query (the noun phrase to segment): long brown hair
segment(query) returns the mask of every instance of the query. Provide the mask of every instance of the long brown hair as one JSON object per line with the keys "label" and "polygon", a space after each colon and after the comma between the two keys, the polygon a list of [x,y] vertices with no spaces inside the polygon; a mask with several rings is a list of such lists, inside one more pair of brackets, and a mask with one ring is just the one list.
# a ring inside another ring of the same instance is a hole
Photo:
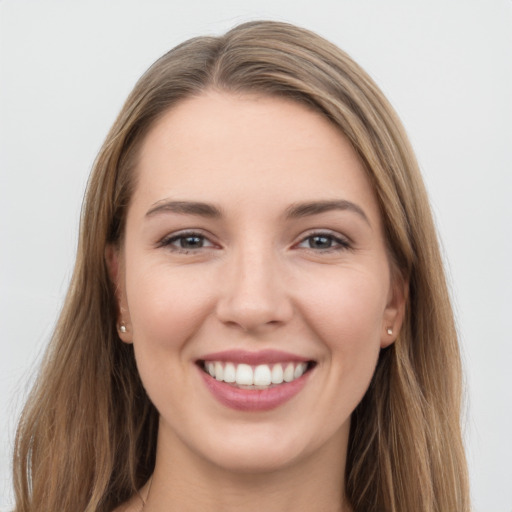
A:
{"label": "long brown hair", "polygon": [[155,458],[158,414],[145,393],[136,369],[132,346],[120,342],[116,328],[116,300],[105,262],[105,248],[122,240],[127,209],[135,183],[137,151],[147,132],[159,117],[179,101],[208,89],[286,97],[321,112],[347,136],[365,165],[379,203],[392,265],[410,285],[404,324],[397,342],[382,351],[369,391],[353,413],[346,471],[346,497],[355,512],[469,512],[467,473],[460,428],[461,394],[461,367],[456,333],[434,225],[426,194],[413,153],[397,115],[369,76],[341,50],[313,33],[287,24],[263,21],[242,24],[221,37],[199,37],[183,43],[159,59],[139,80],[114,124],[95,162],[83,204],[77,261],[64,306],[38,378],[20,420],[15,447],[14,470],[16,512],[108,512],[127,499],[151,476]]}

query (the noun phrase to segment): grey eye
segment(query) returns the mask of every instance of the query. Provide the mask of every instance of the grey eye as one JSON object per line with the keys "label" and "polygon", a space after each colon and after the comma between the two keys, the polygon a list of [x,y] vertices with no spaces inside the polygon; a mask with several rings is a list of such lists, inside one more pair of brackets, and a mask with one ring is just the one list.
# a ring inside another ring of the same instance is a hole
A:
{"label": "grey eye", "polygon": [[192,232],[188,233],[179,233],[168,237],[161,241],[159,245],[161,247],[166,247],[174,251],[191,251],[214,246],[214,244],[205,236],[199,233]]}
{"label": "grey eye", "polygon": [[314,235],[307,238],[308,242],[309,248],[316,249],[328,249],[332,247],[334,242],[333,237],[322,235]]}
{"label": "grey eye", "polygon": [[317,234],[312,234],[304,238],[297,246],[301,248],[323,251],[348,249],[350,247],[350,243],[346,239],[327,233],[315,233]]}
{"label": "grey eye", "polygon": [[181,236],[175,240],[179,245],[180,248],[187,249],[194,249],[203,247],[205,243],[205,238],[201,236],[193,235],[187,236]]}

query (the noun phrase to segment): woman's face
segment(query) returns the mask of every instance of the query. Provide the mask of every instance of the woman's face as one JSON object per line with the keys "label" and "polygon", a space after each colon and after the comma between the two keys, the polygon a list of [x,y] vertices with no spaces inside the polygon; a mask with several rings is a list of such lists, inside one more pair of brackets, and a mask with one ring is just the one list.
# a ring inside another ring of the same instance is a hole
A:
{"label": "woman's face", "polygon": [[344,136],[319,114],[289,100],[208,92],[180,103],[160,119],[143,142],[137,167],[137,185],[128,212],[124,245],[119,254],[111,251],[110,265],[119,290],[121,320],[128,326],[122,341],[133,343],[139,371],[148,395],[160,413],[159,449],[192,457],[230,470],[263,471],[293,465],[324,452],[341,458],[348,436],[351,414],[370,384],[380,349],[392,343],[401,321],[403,297],[392,284],[378,206],[360,160]]}

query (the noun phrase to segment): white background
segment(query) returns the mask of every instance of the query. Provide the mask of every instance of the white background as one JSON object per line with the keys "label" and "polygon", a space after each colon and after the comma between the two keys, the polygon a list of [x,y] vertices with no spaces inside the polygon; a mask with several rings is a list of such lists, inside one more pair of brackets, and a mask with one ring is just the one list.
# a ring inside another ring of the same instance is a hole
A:
{"label": "white background", "polygon": [[0,0],[0,433],[0,508],[10,504],[10,454],[15,423],[29,382],[58,315],[73,264],[81,199],[88,172],[108,129],[137,78],[160,55],[183,40],[196,35],[220,33],[242,21],[266,17],[291,22],[313,29],[345,49],[371,74],[397,109],[413,142],[428,187],[444,248],[466,367],[468,394],[466,435],[475,511],[480,512],[512,512],[512,280],[511,273],[512,251],[512,0],[314,0],[252,0],[178,0],[82,0]]}

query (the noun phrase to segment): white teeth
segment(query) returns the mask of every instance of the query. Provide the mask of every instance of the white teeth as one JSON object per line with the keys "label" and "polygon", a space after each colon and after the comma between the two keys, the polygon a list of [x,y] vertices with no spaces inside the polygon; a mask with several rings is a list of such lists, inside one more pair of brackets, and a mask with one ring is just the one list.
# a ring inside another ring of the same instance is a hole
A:
{"label": "white teeth", "polygon": [[220,381],[224,380],[223,379],[223,368],[222,363],[218,362],[216,362],[215,365],[215,378]]}
{"label": "white teeth", "polygon": [[254,385],[259,386],[267,386],[271,384],[272,380],[271,371],[268,365],[259,365],[255,368],[254,375]]}
{"label": "white teeth", "polygon": [[237,364],[230,362],[225,363],[218,361],[206,361],[204,364],[205,371],[216,380],[241,386],[256,386],[261,389],[273,385],[278,385],[284,382],[288,383],[301,377],[305,372],[307,368],[307,363],[303,362],[299,363],[279,363],[271,365],[265,364],[261,364],[254,367],[247,364]]}
{"label": "white teeth", "polygon": [[254,385],[253,378],[253,372],[252,367],[246,364],[238,364],[236,371],[236,383],[239,385]]}
{"label": "white teeth", "polygon": [[294,380],[294,367],[293,363],[289,363],[286,367],[285,371],[284,369],[283,380],[286,382],[290,382]]}
{"label": "white teeth", "polygon": [[294,371],[294,379],[296,379],[302,376],[306,369],[306,363],[302,363],[298,365],[297,366]]}
{"label": "white teeth", "polygon": [[281,384],[283,381],[283,369],[281,364],[275,364],[272,369],[271,380],[273,384]]}
{"label": "white teeth", "polygon": [[228,383],[234,383],[236,380],[236,368],[234,364],[232,363],[227,363],[225,367],[224,368],[224,378],[223,380]]}

